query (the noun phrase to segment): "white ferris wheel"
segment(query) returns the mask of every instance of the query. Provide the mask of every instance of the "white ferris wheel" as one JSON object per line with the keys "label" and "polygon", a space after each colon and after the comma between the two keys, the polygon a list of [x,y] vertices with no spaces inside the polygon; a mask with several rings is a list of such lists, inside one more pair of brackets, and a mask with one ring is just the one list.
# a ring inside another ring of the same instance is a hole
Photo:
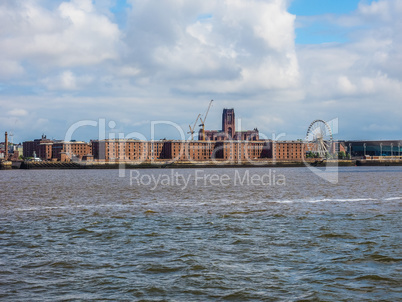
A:
{"label": "white ferris wheel", "polygon": [[307,147],[307,151],[309,151],[315,155],[318,155],[318,157],[323,158],[327,156],[327,154],[331,153],[332,149],[333,138],[331,129],[329,125],[323,120],[314,120],[310,125],[307,131],[306,135],[306,139],[305,139]]}

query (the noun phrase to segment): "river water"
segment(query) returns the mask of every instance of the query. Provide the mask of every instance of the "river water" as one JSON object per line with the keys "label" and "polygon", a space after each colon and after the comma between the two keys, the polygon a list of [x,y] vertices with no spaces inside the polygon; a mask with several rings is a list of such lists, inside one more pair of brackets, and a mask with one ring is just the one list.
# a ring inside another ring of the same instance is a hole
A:
{"label": "river water", "polygon": [[78,300],[147,301],[402,301],[402,251],[401,247],[402,167],[339,167],[337,183],[332,183],[304,168],[177,169],[131,170],[24,170],[0,171],[0,301],[74,301]]}

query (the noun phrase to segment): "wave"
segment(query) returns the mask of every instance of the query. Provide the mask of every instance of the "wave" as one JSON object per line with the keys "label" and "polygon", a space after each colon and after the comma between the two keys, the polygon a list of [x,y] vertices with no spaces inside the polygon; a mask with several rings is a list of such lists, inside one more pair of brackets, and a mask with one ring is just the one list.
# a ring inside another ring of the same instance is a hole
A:
{"label": "wave", "polygon": [[402,197],[390,197],[388,198],[382,199],[385,201],[401,200],[402,200]]}
{"label": "wave", "polygon": [[288,200],[277,200],[271,201],[269,202],[286,203],[298,203],[296,202],[303,203],[303,202],[310,203],[331,202],[352,202],[373,201],[391,201],[402,200],[402,197],[391,197],[387,198],[335,198],[315,199],[308,199]]}
{"label": "wave", "polygon": [[330,202],[350,202],[369,201],[377,201],[380,199],[368,198],[326,198],[324,199],[303,199],[287,200],[289,199],[281,200],[275,200],[269,201],[268,199],[268,202],[282,203],[311,203]]}
{"label": "wave", "polygon": [[87,204],[83,204],[81,205],[77,205],[57,206],[49,206],[33,207],[21,208],[17,208],[14,210],[21,211],[32,211],[60,209],[64,209],[83,208],[95,208],[114,207],[131,207],[134,205],[118,204],[103,204],[95,205]]}
{"label": "wave", "polygon": [[370,275],[363,275],[355,278],[355,280],[365,280],[377,282],[379,281],[388,282],[395,282],[395,280],[391,278],[386,277],[374,274]]}
{"label": "wave", "polygon": [[[265,199],[258,200],[246,199],[235,200],[231,199],[225,199],[217,201],[209,201],[209,202],[193,200],[189,201],[189,200],[166,201],[162,202],[159,201],[154,203],[150,201],[146,203],[148,206],[157,205],[178,205],[197,206],[210,205],[208,206],[227,204],[231,205],[246,204],[262,205],[268,203],[290,204],[297,203],[323,203],[327,202],[331,203],[354,202],[368,202],[395,201],[399,202],[402,201],[402,196],[395,196],[397,197],[377,198],[323,198],[313,199],[309,198],[299,199],[279,199],[275,200]],[[92,204],[77,204],[54,206],[36,206],[21,208],[9,209],[12,211],[37,211],[60,210],[65,210],[80,209],[84,210],[104,208],[108,208],[129,209],[135,207],[142,207],[146,205],[141,201],[134,201],[128,204],[114,203]],[[145,213],[154,213],[154,210],[150,209],[145,209]]]}

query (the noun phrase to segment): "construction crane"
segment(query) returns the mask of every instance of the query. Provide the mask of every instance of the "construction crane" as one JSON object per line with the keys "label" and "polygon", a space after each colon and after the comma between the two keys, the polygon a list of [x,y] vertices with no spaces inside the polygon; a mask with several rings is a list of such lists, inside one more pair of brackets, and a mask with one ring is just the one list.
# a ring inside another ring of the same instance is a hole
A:
{"label": "construction crane", "polygon": [[187,132],[191,134],[191,140],[195,139],[194,138],[193,136],[195,127],[199,118],[200,118],[201,114],[200,113],[197,117],[197,119],[196,119],[194,124],[192,128],[190,124],[189,126],[190,130],[191,131]]}
{"label": "construction crane", "polygon": [[202,141],[205,141],[205,122],[213,100],[211,100],[209,104],[208,108],[204,117],[204,118],[203,120],[200,116],[201,124],[198,126],[202,127],[201,131],[202,137]]}
{"label": "construction crane", "polygon": [[12,129],[9,134],[10,138],[11,145],[14,146],[13,142],[13,138],[14,134]]}

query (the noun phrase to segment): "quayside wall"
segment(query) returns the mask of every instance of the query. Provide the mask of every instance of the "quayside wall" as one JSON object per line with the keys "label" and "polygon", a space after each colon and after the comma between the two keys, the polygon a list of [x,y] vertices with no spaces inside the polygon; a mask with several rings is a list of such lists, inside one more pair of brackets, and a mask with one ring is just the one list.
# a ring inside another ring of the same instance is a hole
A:
{"label": "quayside wall", "polygon": [[12,169],[12,162],[10,161],[6,161],[2,160],[1,162],[0,160],[0,170],[7,170]]}
{"label": "quayside wall", "polygon": [[[304,167],[306,162],[300,161],[282,161],[264,160],[249,162],[251,161],[244,161],[240,162],[236,161],[201,161],[197,162],[191,161],[174,161],[158,160],[151,162],[134,162],[130,161],[120,162],[54,162],[50,161],[36,162],[23,162],[20,167],[22,169],[113,169],[124,168],[128,169],[151,168],[202,168],[251,167]],[[328,166],[355,166],[356,162],[352,160],[327,161],[308,160],[307,163],[311,165],[321,167]]]}
{"label": "quayside wall", "polygon": [[402,166],[402,160],[396,159],[394,160],[356,160],[356,165],[359,166]]}
{"label": "quayside wall", "polygon": [[[150,162],[135,162],[131,161],[111,162],[56,162],[52,161],[32,162],[22,162],[20,166],[16,165],[13,165],[13,169],[19,168],[22,169],[114,169],[123,168],[130,169],[153,168],[200,168],[253,167],[305,167],[307,163],[312,166],[320,167],[331,166],[402,166],[402,160],[316,160],[296,161],[284,160],[280,161],[264,160],[249,162],[251,161],[241,161],[243,162],[233,161],[176,161],[157,160]],[[11,169],[11,161],[9,165],[2,168]]]}

